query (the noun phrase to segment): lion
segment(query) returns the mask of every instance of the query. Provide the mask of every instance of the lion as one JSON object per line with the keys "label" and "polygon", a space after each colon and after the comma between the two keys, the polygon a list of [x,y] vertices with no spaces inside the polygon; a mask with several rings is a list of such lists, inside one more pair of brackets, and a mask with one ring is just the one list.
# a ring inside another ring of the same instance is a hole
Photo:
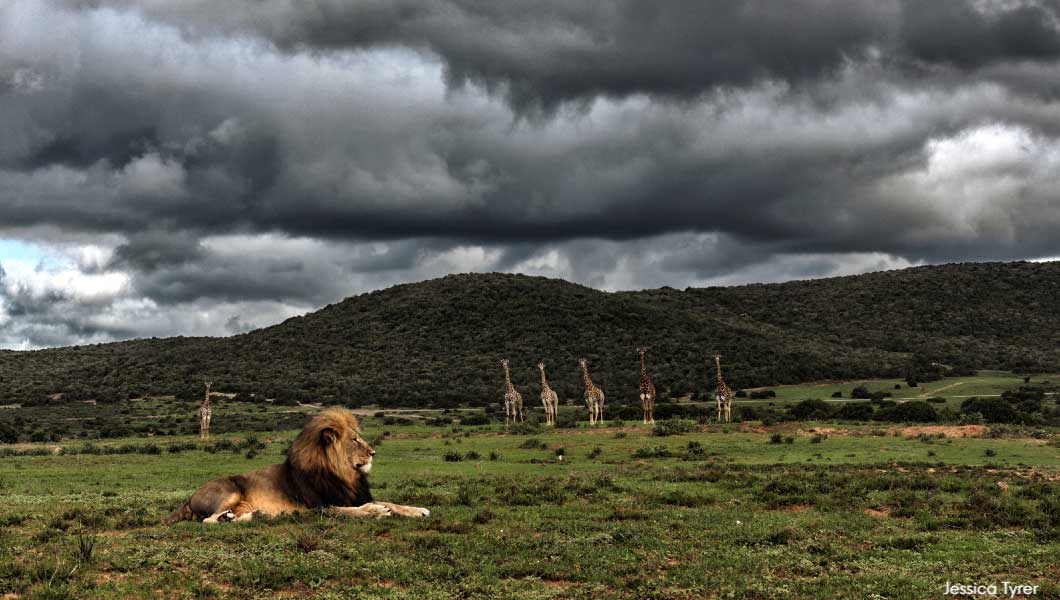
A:
{"label": "lion", "polygon": [[351,411],[340,408],[330,408],[314,416],[291,445],[286,462],[238,475],[211,480],[201,487],[168,518],[169,523],[187,520],[200,520],[205,523],[252,520],[255,514],[271,516],[309,509],[324,509],[335,514],[352,517],[383,517],[391,515],[426,517],[431,513],[427,509],[375,501],[372,496],[367,478],[375,451],[361,436],[359,423]]}

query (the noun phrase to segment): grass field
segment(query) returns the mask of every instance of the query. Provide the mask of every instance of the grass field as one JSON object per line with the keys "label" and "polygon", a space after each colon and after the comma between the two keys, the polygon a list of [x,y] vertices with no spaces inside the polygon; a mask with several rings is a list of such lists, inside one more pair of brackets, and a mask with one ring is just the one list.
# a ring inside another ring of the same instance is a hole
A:
{"label": "grass field", "polygon": [[[18,456],[0,459],[0,594],[30,598],[196,597],[451,598],[939,598],[945,582],[1015,582],[1040,584],[1039,597],[1060,596],[1060,493],[1060,448],[1040,440],[907,438],[879,426],[814,438],[813,424],[787,424],[779,440],[732,425],[684,435],[657,438],[642,428],[555,431],[530,436],[412,426],[387,426],[390,435],[380,446],[372,479],[377,498],[432,508],[429,519],[342,520],[315,513],[247,524],[162,526],[159,521],[205,479],[277,462],[293,433],[271,434],[260,453],[166,450],[173,437],[159,442],[160,454]],[[381,435],[381,425],[368,425],[367,437]],[[143,444],[142,437],[107,444]]]}
{"label": "grass field", "polygon": [[[772,390],[777,396],[768,400],[734,399],[734,405],[753,405],[784,404],[809,399],[833,400],[832,396],[836,392],[842,393],[842,398],[835,401],[849,400],[851,390],[857,386],[864,386],[870,393],[880,391],[892,394],[891,399],[898,401],[915,399],[924,400],[933,397],[947,398],[947,406],[956,410],[962,401],[973,396],[997,396],[1005,391],[1015,389],[1024,384],[1025,376],[1006,371],[990,371],[984,370],[973,376],[949,377],[930,382],[920,382],[916,388],[909,387],[903,379],[878,379],[837,382],[823,382],[776,386],[762,389]],[[1030,385],[1044,385],[1060,383],[1060,375],[1050,374],[1030,376]]]}

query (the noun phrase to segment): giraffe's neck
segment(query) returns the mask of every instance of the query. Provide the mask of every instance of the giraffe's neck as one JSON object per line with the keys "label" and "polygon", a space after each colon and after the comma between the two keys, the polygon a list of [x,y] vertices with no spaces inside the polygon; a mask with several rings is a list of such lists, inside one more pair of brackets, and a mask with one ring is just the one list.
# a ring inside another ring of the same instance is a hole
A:
{"label": "giraffe's neck", "polygon": [[594,385],[591,379],[586,365],[582,365],[583,379],[586,389],[589,390],[593,389]]}
{"label": "giraffe's neck", "polygon": [[541,381],[542,389],[545,390],[549,389],[549,387],[546,376],[544,366],[539,367],[541,374]]}
{"label": "giraffe's neck", "polygon": [[641,351],[640,356],[641,382],[642,384],[646,384],[650,382],[647,372],[646,368],[646,364],[645,353]]}
{"label": "giraffe's neck", "polygon": [[724,382],[720,365],[720,359],[716,357],[715,360],[717,372],[717,376],[718,386],[719,390],[726,390],[727,388]]}
{"label": "giraffe's neck", "polygon": [[505,375],[505,386],[507,391],[510,392],[514,391],[514,388],[510,378],[510,372],[509,368],[506,364],[504,367]]}

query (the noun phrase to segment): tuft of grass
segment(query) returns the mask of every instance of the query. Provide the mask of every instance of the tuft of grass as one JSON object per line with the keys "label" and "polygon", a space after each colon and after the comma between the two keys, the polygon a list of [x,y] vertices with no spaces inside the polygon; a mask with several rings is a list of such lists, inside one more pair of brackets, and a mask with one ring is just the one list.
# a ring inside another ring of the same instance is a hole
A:
{"label": "tuft of grass", "polygon": [[76,555],[79,561],[83,563],[91,563],[94,559],[94,553],[97,543],[97,539],[95,536],[82,534],[77,536]]}

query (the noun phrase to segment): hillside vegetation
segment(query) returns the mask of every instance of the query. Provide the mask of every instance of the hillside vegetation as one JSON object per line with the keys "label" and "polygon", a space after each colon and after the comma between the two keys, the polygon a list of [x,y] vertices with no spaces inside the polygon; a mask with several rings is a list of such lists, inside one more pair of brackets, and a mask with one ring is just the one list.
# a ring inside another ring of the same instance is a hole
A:
{"label": "hillside vegetation", "polygon": [[545,359],[551,383],[565,402],[581,401],[581,381],[576,358],[587,356],[595,382],[606,390],[609,405],[635,401],[638,376],[637,345],[649,345],[650,370],[661,395],[713,389],[712,352],[722,352],[727,382],[734,388],[830,379],[925,376],[945,363],[953,374],[986,367],[1039,373],[1060,369],[1060,306],[1054,302],[1060,287],[1060,263],[980,263],[917,268],[830,279],[738,287],[606,293],[560,280],[505,274],[456,275],[355,296],[311,314],[230,338],[168,338],[26,352],[0,352],[0,401],[38,403],[62,393],[60,401],[113,401],[152,394],[198,399],[203,378],[214,381],[214,389],[274,398],[282,402],[322,401],[390,406],[447,406],[496,402],[502,387],[501,357],[511,359],[513,380],[528,402],[535,402],[540,388],[535,361]]}

